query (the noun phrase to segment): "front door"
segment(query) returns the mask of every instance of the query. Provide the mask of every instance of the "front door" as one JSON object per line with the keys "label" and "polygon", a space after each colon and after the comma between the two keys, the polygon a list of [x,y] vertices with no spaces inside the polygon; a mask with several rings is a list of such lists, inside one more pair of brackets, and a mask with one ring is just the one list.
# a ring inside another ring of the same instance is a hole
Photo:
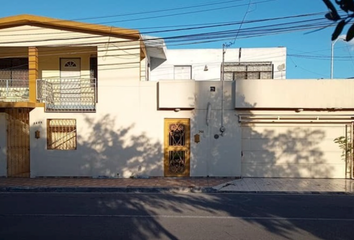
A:
{"label": "front door", "polygon": [[61,77],[60,86],[60,101],[62,105],[77,103],[80,103],[81,99],[81,62],[80,58],[60,58],[60,79]]}
{"label": "front door", "polygon": [[186,177],[190,176],[190,119],[165,119],[164,130],[164,177]]}

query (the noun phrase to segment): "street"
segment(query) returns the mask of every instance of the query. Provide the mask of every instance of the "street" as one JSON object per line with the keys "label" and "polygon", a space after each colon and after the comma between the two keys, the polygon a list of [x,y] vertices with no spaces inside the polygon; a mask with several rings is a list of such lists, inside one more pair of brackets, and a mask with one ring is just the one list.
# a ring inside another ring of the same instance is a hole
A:
{"label": "street", "polygon": [[306,239],[353,239],[354,229],[354,195],[323,195],[319,194],[305,195],[277,194],[211,194],[191,193],[141,194],[123,193],[0,193],[0,239],[172,239]]}

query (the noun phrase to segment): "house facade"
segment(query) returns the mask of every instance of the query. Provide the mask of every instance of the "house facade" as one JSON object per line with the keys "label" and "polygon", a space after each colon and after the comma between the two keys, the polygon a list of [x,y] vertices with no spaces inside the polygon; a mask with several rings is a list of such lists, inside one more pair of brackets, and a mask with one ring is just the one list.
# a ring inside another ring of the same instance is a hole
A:
{"label": "house facade", "polygon": [[[199,68],[189,61],[194,58],[179,54],[174,58],[161,39],[150,39],[140,35],[139,31],[26,15],[0,19],[0,177],[45,177],[64,176],[87,177],[134,177],[145,176],[178,177],[311,177],[316,178],[346,178],[352,175],[353,164],[349,147],[344,152],[333,139],[343,136],[352,141],[352,121],[354,101],[351,91],[354,82],[350,80],[285,80],[285,48],[262,49],[270,58],[253,59],[245,53],[252,50],[229,49],[224,55],[226,64],[221,68],[221,60],[204,62],[198,59]],[[220,81],[220,70],[224,68],[224,81]],[[229,57],[241,52],[241,58]],[[203,77],[204,71],[212,75]],[[223,57],[220,48],[218,57]]]}
{"label": "house facade", "polygon": [[[170,49],[166,51],[166,60],[157,67],[152,67],[150,71],[150,76],[149,80],[154,81],[158,81],[162,79],[193,79],[197,81],[218,81],[223,77],[225,81],[231,81],[239,79],[286,79],[286,47],[272,47],[270,48],[237,48],[215,49]],[[221,66],[224,58],[224,74],[221,76]],[[150,57],[151,65],[154,66],[155,59]]]}

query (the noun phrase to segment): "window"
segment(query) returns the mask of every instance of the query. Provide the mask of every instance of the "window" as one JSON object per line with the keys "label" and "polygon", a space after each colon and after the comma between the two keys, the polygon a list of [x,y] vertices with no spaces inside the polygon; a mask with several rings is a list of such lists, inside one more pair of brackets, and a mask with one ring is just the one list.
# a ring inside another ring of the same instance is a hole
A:
{"label": "window", "polygon": [[77,66],[75,62],[73,61],[67,61],[64,66],[67,68],[76,68]]}
{"label": "window", "polygon": [[224,63],[224,80],[250,79],[272,79],[273,77],[273,64],[270,62],[227,62],[229,63]]}
{"label": "window", "polygon": [[0,59],[0,79],[3,79],[8,80],[8,83],[10,87],[28,87],[28,77],[29,79],[28,70],[28,58],[4,58]]}
{"label": "window", "polygon": [[47,149],[50,150],[76,150],[77,148],[77,139],[76,124],[76,120],[74,119],[48,119],[47,122]]}
{"label": "window", "polygon": [[188,65],[182,65],[178,66],[174,66],[174,79],[184,80],[185,79],[192,79],[192,66]]}

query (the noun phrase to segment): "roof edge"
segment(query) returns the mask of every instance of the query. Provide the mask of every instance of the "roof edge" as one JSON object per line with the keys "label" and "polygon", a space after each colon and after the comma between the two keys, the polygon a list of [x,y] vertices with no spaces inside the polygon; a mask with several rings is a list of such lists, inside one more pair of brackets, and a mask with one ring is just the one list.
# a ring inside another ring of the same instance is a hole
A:
{"label": "roof edge", "polygon": [[140,40],[141,36],[138,30],[122,28],[88,23],[79,22],[68,20],[64,20],[53,18],[38,16],[34,15],[22,14],[24,15],[19,15],[1,18],[0,19],[0,29],[2,29],[24,25],[36,26],[53,28],[65,30],[77,31],[81,32],[112,36],[117,36],[123,38],[135,40]]}

